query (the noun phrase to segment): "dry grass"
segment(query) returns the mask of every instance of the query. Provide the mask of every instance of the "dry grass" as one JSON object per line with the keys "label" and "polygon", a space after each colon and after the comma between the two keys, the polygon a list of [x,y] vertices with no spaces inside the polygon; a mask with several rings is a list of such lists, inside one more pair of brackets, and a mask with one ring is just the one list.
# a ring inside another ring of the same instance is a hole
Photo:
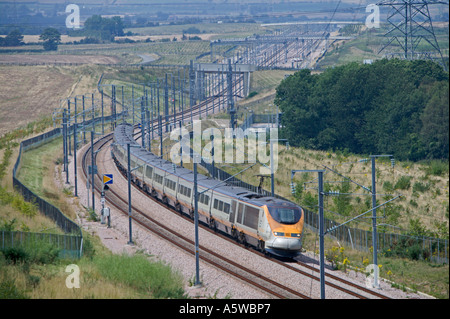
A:
{"label": "dry grass", "polygon": [[50,116],[54,109],[59,108],[61,99],[64,99],[71,95],[84,94],[94,91],[98,80],[101,74],[101,68],[94,66],[74,66],[70,67],[48,66],[12,66],[0,65],[0,81],[2,84],[0,88],[0,136],[7,132],[41,118]]}
{"label": "dry grass", "polygon": [[[380,204],[398,194],[402,194],[401,198],[392,202],[388,214],[382,208],[378,210],[380,216],[385,216],[379,223],[387,223],[407,230],[411,219],[419,218],[423,225],[430,230],[436,231],[436,222],[448,223],[448,205],[449,177],[448,172],[441,176],[436,176],[426,173],[430,166],[424,163],[397,162],[393,169],[389,160],[376,159],[376,182],[378,198]],[[278,167],[275,174],[275,189],[276,193],[295,201],[290,188],[291,178],[291,170],[304,170],[330,168],[366,187],[371,188],[371,166],[370,161],[366,163],[359,162],[364,156],[309,150],[291,147],[288,151],[285,146],[280,144],[279,148]],[[335,202],[336,198],[328,195],[325,199],[326,217],[341,222],[348,220],[351,216],[355,216],[362,213],[371,207],[371,196],[354,196],[350,197],[351,208],[349,212],[338,211]],[[317,197],[317,174],[297,174],[294,178],[294,182],[303,186],[303,199],[306,192]],[[339,190],[345,178],[328,170],[324,177],[325,183],[325,190]],[[259,184],[260,165],[258,164],[239,177],[243,180],[254,185]],[[233,174],[238,172],[251,164],[241,165],[222,165],[221,168]],[[410,180],[410,186],[406,189],[391,189],[389,185],[395,186],[399,180],[406,177]],[[370,194],[365,190],[351,182],[349,193],[360,194]],[[368,220],[362,223],[353,223],[352,227],[369,228],[370,224]],[[265,179],[263,188],[270,191],[270,179]],[[387,194],[394,194],[389,198]],[[419,183],[423,188],[418,187]]]}

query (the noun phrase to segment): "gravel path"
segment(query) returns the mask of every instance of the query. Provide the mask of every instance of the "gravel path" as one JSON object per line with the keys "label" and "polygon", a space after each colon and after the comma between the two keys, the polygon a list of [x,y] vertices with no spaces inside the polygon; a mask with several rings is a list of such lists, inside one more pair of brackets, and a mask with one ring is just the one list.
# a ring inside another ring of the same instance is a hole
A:
{"label": "gravel path", "polygon": [[[79,203],[77,207],[78,217],[77,221],[86,231],[99,237],[105,246],[115,253],[133,253],[139,250],[151,255],[151,259],[163,261],[182,274],[185,279],[186,291],[191,298],[224,298],[229,297],[237,299],[266,299],[272,297],[240,280],[234,278],[200,261],[200,278],[202,283],[202,287],[190,287],[195,277],[195,260],[193,256],[182,251],[134,223],[132,224],[134,245],[128,245],[128,216],[124,215],[106,203],[111,209],[111,229],[99,222],[91,222],[87,220],[86,212],[80,205],[87,206],[87,195],[86,182],[82,176],[82,172],[79,163],[78,168],[78,187]],[[320,298],[320,291],[319,282],[299,275],[285,268],[224,240],[200,228],[199,233],[199,244],[213,249],[225,256],[237,260],[263,275],[296,289],[313,298]],[[172,225],[173,229],[192,239],[194,235],[194,224],[185,220],[148,198],[136,189],[132,194],[133,205],[157,219],[168,225]],[[96,155],[99,174],[114,174],[114,183],[111,188],[118,193],[127,196],[127,184],[116,168],[110,156],[110,148],[106,147]],[[382,280],[378,292],[387,296],[398,299],[417,298],[432,298],[423,294],[407,292],[392,288],[390,283]],[[331,271],[333,275],[339,276],[365,287],[366,277],[362,274],[351,271],[346,274],[340,271]],[[318,257],[307,251],[298,259],[308,264],[318,268]],[[326,298],[351,298],[350,296],[335,289],[326,287]],[[62,172],[56,179],[64,188],[65,176]],[[98,216],[101,205],[99,197],[96,193],[96,209]],[[78,152],[77,158],[81,161],[82,155],[88,146],[84,146]],[[73,186],[73,161],[70,165],[70,182]],[[312,270],[304,269],[311,274]],[[298,265],[291,264],[297,267],[302,268]]]}

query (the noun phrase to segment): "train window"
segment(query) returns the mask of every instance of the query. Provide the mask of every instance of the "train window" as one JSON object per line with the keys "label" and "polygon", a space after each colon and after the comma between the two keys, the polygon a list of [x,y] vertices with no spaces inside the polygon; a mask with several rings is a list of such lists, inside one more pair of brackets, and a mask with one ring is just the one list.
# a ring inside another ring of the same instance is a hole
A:
{"label": "train window", "polygon": [[216,209],[225,213],[228,214],[230,213],[230,204],[217,199],[214,199],[214,209]]}
{"label": "train window", "polygon": [[163,176],[160,175],[156,173],[154,175],[154,181],[157,183],[162,185],[163,181]]}
{"label": "train window", "polygon": [[277,222],[284,224],[294,224],[298,222],[300,220],[301,216],[301,212],[299,208],[293,207],[268,207],[269,209],[270,214],[274,219]]}
{"label": "train window", "polygon": [[176,182],[172,181],[173,180],[166,179],[165,182],[165,187],[166,185],[169,189],[174,190],[176,189]]}
{"label": "train window", "polygon": [[191,196],[191,189],[185,186],[180,184],[179,187],[179,193],[185,196],[190,198]]}
{"label": "train window", "polygon": [[199,195],[199,201],[204,204],[207,205],[209,204],[209,196],[203,193]]}

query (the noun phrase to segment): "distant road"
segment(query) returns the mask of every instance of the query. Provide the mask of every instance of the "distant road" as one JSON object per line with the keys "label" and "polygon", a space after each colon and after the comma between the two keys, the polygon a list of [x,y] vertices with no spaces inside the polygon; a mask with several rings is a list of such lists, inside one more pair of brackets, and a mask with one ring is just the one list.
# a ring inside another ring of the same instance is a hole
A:
{"label": "distant road", "polygon": [[143,59],[142,60],[139,64],[145,64],[150,63],[158,59],[154,57],[155,56],[144,54],[136,54]]}

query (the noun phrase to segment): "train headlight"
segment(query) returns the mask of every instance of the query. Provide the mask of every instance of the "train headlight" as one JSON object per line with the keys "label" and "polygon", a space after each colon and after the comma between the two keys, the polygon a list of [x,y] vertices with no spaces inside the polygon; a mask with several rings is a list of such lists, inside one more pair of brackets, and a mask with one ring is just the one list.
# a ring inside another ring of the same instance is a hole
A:
{"label": "train headlight", "polygon": [[283,232],[274,232],[272,233],[276,236],[283,236],[286,234]]}
{"label": "train headlight", "polygon": [[301,237],[301,234],[299,233],[291,233],[291,237],[297,237],[297,238]]}

